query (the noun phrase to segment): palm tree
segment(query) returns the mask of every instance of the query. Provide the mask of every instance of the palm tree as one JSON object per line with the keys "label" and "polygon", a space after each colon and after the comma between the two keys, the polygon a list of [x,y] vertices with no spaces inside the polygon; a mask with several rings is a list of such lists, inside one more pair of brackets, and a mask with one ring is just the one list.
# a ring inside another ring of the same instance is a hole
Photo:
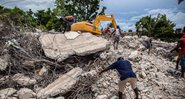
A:
{"label": "palm tree", "polygon": [[153,32],[155,25],[155,18],[152,18],[151,15],[149,16],[143,17],[141,20],[136,23],[136,28],[138,29],[140,26],[141,24],[143,27],[143,31],[147,32],[147,35],[150,36],[148,37],[153,36]]}

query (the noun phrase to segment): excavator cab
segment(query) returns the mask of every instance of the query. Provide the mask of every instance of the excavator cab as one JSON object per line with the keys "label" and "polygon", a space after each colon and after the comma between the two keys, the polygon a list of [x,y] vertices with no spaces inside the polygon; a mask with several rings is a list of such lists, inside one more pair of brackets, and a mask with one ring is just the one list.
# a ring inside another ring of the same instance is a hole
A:
{"label": "excavator cab", "polygon": [[112,21],[112,23],[115,30],[117,27],[117,25],[113,15],[98,15],[94,21],[90,23],[90,22],[85,21],[74,23],[71,27],[71,31],[77,31],[86,32],[90,32],[94,34],[102,34],[102,32],[99,28],[100,22],[103,21]]}

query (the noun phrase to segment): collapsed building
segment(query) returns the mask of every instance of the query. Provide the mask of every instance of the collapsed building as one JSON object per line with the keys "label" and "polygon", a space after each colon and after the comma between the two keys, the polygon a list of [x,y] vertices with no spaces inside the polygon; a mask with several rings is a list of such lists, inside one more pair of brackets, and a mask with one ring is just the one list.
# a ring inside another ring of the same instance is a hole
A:
{"label": "collapsed building", "polygon": [[[83,33],[71,32],[63,34],[57,33],[38,32],[32,33],[33,32],[19,33],[12,33],[7,29],[2,29],[3,25],[0,25],[1,36],[0,58],[0,99],[21,99],[36,98],[41,99],[45,98],[52,99],[116,99],[117,97],[118,83],[119,79],[116,71],[109,71],[100,76],[97,73],[104,68],[108,66],[121,56],[128,60],[132,63],[134,71],[137,75],[138,79],[137,85],[140,91],[140,98],[145,99],[178,99],[185,98],[184,91],[185,90],[184,79],[179,77],[179,73],[174,71],[176,53],[170,53],[170,51],[175,45],[175,43],[169,43],[158,40],[153,40],[153,47],[150,54],[147,53],[144,42],[147,38],[145,35],[140,38],[136,36],[124,36],[121,40],[118,50],[114,50],[111,40],[109,41],[99,36],[92,35],[91,33]],[[124,94],[127,99],[133,99],[134,94],[130,86],[128,84]]]}

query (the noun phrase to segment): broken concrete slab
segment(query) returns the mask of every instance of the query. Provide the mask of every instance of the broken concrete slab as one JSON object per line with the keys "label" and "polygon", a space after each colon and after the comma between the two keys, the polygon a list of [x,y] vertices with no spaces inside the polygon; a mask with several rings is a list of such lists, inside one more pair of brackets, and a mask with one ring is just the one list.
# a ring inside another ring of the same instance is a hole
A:
{"label": "broken concrete slab", "polygon": [[31,89],[26,88],[22,88],[17,92],[19,99],[28,99],[32,98],[36,96],[36,92],[35,94]]}
{"label": "broken concrete slab", "polygon": [[37,98],[47,98],[49,96],[55,96],[59,94],[63,94],[69,91],[70,91],[70,89],[74,87],[74,85],[78,82],[79,78],[79,77],[82,73],[82,69],[78,67],[77,67],[73,69],[67,73],[63,75],[62,75],[52,83],[48,85],[48,86],[43,89],[40,90],[37,95]]}
{"label": "broken concrete slab", "polygon": [[31,85],[36,83],[36,80],[34,79],[29,78],[31,77],[26,76],[23,74],[17,73],[19,74],[16,74],[12,77],[13,81],[17,82],[18,84],[28,86],[26,85]]}
{"label": "broken concrete slab", "polygon": [[76,38],[80,35],[78,32],[70,31],[69,32],[65,32],[64,34],[65,36],[68,40],[72,40]]}
{"label": "broken concrete slab", "polygon": [[0,99],[5,99],[9,96],[10,96],[16,92],[17,90],[13,88],[8,88],[0,90]]}
{"label": "broken concrete slab", "polygon": [[42,47],[46,56],[52,59],[54,59],[58,61],[62,61],[72,55],[77,55],[82,56],[94,53],[107,49],[109,46],[109,42],[107,40],[100,37],[95,36],[90,33],[82,33],[84,34],[80,34],[79,36],[72,40],[68,40],[65,36],[64,34],[47,34],[40,36],[40,38],[39,39],[42,45]]}

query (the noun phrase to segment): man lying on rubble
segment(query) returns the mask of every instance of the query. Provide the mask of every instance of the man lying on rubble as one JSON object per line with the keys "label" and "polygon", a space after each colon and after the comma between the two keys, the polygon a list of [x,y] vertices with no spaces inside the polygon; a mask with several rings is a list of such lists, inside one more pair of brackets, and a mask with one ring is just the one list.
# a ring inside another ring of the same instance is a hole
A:
{"label": "man lying on rubble", "polygon": [[[185,35],[182,36],[184,37],[181,37],[176,46],[173,50],[169,51],[171,52],[176,51],[179,53],[176,63],[176,70],[178,70],[178,65],[180,61],[181,69],[181,77],[185,78],[184,77],[185,67]],[[183,31],[185,34],[185,29]]]}
{"label": "man lying on rubble", "polygon": [[138,99],[138,88],[136,86],[137,81],[136,74],[133,72],[131,64],[128,60],[124,60],[124,58],[123,57],[119,57],[116,62],[115,62],[108,67],[103,70],[99,72],[99,75],[103,74],[102,73],[112,69],[116,69],[120,75],[119,88],[118,95],[119,93],[119,99],[122,99],[123,93],[121,92],[124,92],[126,85],[127,81],[128,82],[132,85],[131,86],[135,93],[136,97],[135,99]]}

